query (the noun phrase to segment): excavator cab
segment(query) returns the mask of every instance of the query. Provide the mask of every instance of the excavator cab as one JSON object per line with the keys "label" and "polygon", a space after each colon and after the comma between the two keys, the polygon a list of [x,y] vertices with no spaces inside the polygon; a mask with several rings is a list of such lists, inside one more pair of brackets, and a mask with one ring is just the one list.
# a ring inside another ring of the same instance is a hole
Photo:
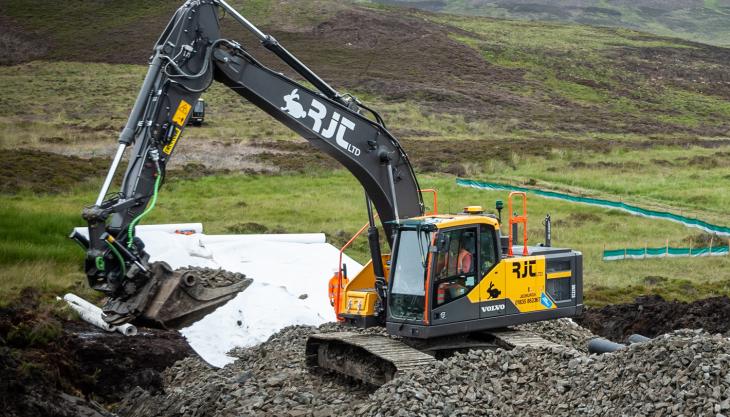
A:
{"label": "excavator cab", "polygon": [[[434,215],[399,221],[396,226],[396,235],[390,260],[385,315],[385,324],[390,334],[413,338],[426,339],[478,331],[579,314],[582,309],[582,254],[573,250],[539,246],[516,246],[514,252],[520,255],[510,255],[512,248],[502,248],[502,238],[498,220],[473,208],[458,215]],[[378,298],[374,290],[372,269],[369,264],[362,272],[342,287],[338,317],[346,322],[363,327],[370,323],[377,323]]]}
{"label": "excavator cab", "polygon": [[577,315],[582,311],[582,253],[567,249],[526,245],[526,231],[520,246],[516,244],[516,225],[527,225],[526,197],[523,192],[523,214],[514,216],[510,195],[509,236],[502,236],[498,217],[483,213],[482,207],[470,206],[457,215],[426,215],[393,222],[394,239],[391,256],[382,256],[387,284],[384,298],[380,294],[375,271],[379,269],[370,262],[353,279],[346,279],[340,274],[338,282],[330,284],[335,311],[340,322],[358,327],[385,326],[388,334],[399,338],[353,332],[325,332],[312,335],[308,338],[305,351],[307,364],[310,368],[337,372],[374,385],[382,385],[404,371],[421,368],[456,351],[476,349],[512,348],[516,346],[542,346],[550,342],[522,330],[508,328],[515,325]]}

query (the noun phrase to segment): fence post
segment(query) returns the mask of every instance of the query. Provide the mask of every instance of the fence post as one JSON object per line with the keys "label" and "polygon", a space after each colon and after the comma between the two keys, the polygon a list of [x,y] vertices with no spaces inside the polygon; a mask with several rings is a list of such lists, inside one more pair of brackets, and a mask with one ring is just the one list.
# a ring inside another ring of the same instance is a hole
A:
{"label": "fence post", "polygon": [[648,242],[645,242],[644,259],[648,258],[647,257],[647,254]]}
{"label": "fence post", "polygon": [[625,247],[624,250],[624,258],[622,259],[626,260],[627,258],[627,247]]}
{"label": "fence post", "polygon": [[713,246],[714,234],[711,238],[710,243],[708,256],[712,257],[712,250]]}
{"label": "fence post", "polygon": [[690,258],[692,255],[693,239],[690,238],[689,255]]}
{"label": "fence post", "polygon": [[669,255],[669,241],[667,237],[666,242],[666,248],[665,257],[668,257]]}

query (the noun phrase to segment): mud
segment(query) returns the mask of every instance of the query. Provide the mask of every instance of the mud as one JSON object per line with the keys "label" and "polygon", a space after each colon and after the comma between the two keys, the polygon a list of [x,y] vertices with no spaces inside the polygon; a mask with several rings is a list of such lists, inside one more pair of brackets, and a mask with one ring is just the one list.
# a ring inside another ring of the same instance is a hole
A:
{"label": "mud", "polygon": [[0,311],[0,411],[0,415],[9,417],[100,416],[110,415],[100,404],[116,403],[130,390],[137,386],[159,393],[162,387],[161,372],[177,361],[195,354],[177,332],[141,328],[138,336],[129,338],[117,333],[107,333],[83,322],[69,319],[40,303],[40,295],[32,290],[24,290],[19,299]]}
{"label": "mud", "polygon": [[717,297],[700,300],[689,303],[674,301],[667,301],[656,295],[638,297],[633,303],[611,305],[601,308],[591,308],[586,310],[583,315],[574,321],[587,328],[597,335],[619,342],[626,342],[630,335],[636,333],[651,337],[681,329],[703,329],[711,334],[718,333],[727,334],[730,330],[730,297]]}

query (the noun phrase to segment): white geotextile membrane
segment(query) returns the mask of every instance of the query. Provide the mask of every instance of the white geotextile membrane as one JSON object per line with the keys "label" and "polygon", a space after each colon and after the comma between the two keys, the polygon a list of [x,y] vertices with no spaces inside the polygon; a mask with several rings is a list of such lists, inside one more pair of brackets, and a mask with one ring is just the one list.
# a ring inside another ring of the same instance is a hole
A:
{"label": "white geotextile membrane", "polygon": [[[248,288],[226,304],[193,325],[181,330],[193,349],[207,362],[219,368],[235,360],[226,354],[233,348],[252,346],[262,342],[279,330],[289,325],[317,325],[336,320],[328,299],[327,286],[339,260],[339,250],[326,242],[324,234],[252,235],[207,235],[200,233],[189,235],[175,234],[174,230],[188,230],[174,225],[137,226],[137,234],[144,242],[152,261],[165,261],[173,268],[192,266],[218,268],[241,273],[254,280]],[[342,261],[347,265],[348,275],[355,276],[363,266],[345,255]]]}

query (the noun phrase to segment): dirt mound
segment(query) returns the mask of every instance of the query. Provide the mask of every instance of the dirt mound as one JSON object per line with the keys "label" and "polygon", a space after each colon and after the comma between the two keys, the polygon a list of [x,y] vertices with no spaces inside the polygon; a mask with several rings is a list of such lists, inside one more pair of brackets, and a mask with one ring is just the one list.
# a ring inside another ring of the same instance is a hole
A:
{"label": "dirt mound", "polygon": [[591,308],[586,310],[581,317],[577,318],[576,322],[597,334],[615,341],[625,342],[630,335],[636,333],[652,337],[679,329],[703,329],[711,333],[730,333],[730,297],[718,297],[695,301],[690,303],[674,301],[667,301],[657,295],[638,297],[634,303],[611,305],[600,308]]}
{"label": "dirt mound", "polygon": [[141,328],[139,337],[128,338],[116,333],[106,333],[86,323],[60,318],[39,303],[39,296],[35,291],[25,290],[19,299],[6,308],[0,309],[0,406],[0,415],[11,417],[88,416],[101,416],[110,414],[97,402],[108,404],[118,401],[122,395],[136,386],[142,386],[153,392],[159,392],[162,387],[161,371],[179,360],[194,354],[182,337],[175,332]]}

